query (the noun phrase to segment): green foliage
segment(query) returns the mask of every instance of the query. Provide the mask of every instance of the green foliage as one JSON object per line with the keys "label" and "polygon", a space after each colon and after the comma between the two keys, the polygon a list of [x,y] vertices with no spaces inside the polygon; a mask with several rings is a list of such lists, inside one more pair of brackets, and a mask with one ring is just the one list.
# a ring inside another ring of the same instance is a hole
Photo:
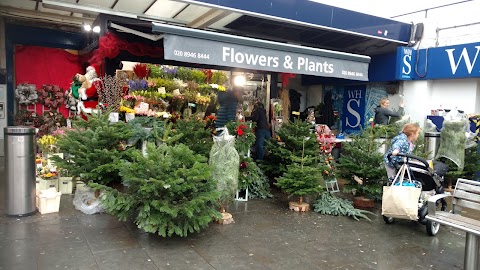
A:
{"label": "green foliage", "polygon": [[267,147],[266,147],[268,155],[262,167],[268,176],[278,176],[287,170],[287,166],[293,163],[293,157],[301,157],[304,148],[305,156],[316,157],[316,159],[312,159],[310,164],[306,165],[318,164],[318,144],[316,140],[316,135],[311,131],[312,125],[306,122],[295,119],[295,121],[283,125],[276,135],[280,138],[280,141],[274,140],[267,141]]}
{"label": "green foliage", "polygon": [[324,192],[317,201],[313,204],[315,212],[325,215],[342,216],[349,216],[358,221],[361,218],[371,221],[366,214],[376,215],[374,213],[364,210],[354,208],[353,203],[347,200],[334,196],[327,192]]}
{"label": "green foliage", "polygon": [[252,129],[255,128],[255,123],[250,121],[247,122],[231,121],[226,124],[230,135],[236,135],[235,147],[240,155],[241,154],[246,155],[248,151],[254,144],[256,140],[256,137]]}
{"label": "green foliage", "polygon": [[244,190],[248,188],[250,198],[261,198],[263,199],[271,197],[269,182],[268,180],[262,171],[251,158],[241,158],[240,166],[239,181],[239,189]]}
{"label": "green foliage", "polygon": [[422,131],[415,143],[415,147],[412,153],[412,154],[425,159],[429,156],[430,152],[426,152],[425,141],[424,134]]}
{"label": "green foliage", "polygon": [[206,124],[204,121],[193,116],[193,117],[181,119],[176,122],[174,134],[183,134],[182,138],[175,144],[181,143],[186,145],[195,153],[203,156],[208,157],[213,144],[212,136],[210,130],[205,128]]}
{"label": "green foliage", "polygon": [[180,85],[173,80],[172,79],[156,78],[155,78],[151,80],[156,83],[156,88],[165,87],[165,89],[167,93],[171,93],[176,89],[180,89]]}
{"label": "green foliage", "polygon": [[133,131],[131,139],[130,137],[128,142],[135,143],[141,140],[142,141],[153,141],[170,144],[180,140],[183,134],[179,132],[171,135],[173,124],[158,118],[150,117],[137,117],[127,124],[132,128]]}
{"label": "green foliage", "polygon": [[57,157],[53,158],[59,168],[63,170],[67,170],[72,176],[81,178],[79,179],[85,183],[92,182],[106,185],[111,182],[120,180],[119,171],[119,164],[122,159],[129,160],[132,149],[126,149],[125,143],[133,134],[132,128],[124,123],[109,123],[108,119],[109,115],[108,113],[90,115],[87,121],[80,118],[73,122],[73,130],[67,130],[65,136],[60,137],[57,143],[57,146],[60,152],[69,154],[66,159],[61,159]]}
{"label": "green foliage", "polygon": [[143,156],[141,152],[137,150],[133,153],[133,162],[125,162],[120,171],[124,184],[128,186],[128,192],[124,193],[106,187],[96,186],[105,190],[106,194],[103,198],[103,205],[108,213],[116,216],[121,220],[125,221],[130,214],[136,214],[135,222],[138,227],[149,233],[156,233],[164,237],[175,235],[184,237],[191,233],[202,230],[215,218],[220,218],[220,213],[216,210],[217,206],[218,194],[215,182],[212,177],[212,171],[204,156],[196,155],[185,145],[177,145],[173,146],[161,145],[158,148],[151,144],[147,145],[147,156]]}
{"label": "green foliage", "polygon": [[206,83],[206,76],[204,72],[200,70],[196,69],[192,69],[192,80],[197,83],[200,84]]}
{"label": "green foliage", "polygon": [[218,71],[216,71],[212,73],[211,82],[213,84],[224,85],[228,82],[228,78],[224,72]]}
{"label": "green foliage", "polygon": [[476,179],[476,173],[480,171],[480,155],[478,155],[476,146],[465,150],[465,164],[463,170],[457,167],[451,160],[444,158],[441,159],[441,161],[448,165],[449,170],[445,177],[453,183],[453,182],[460,178],[468,179],[472,180]]}
{"label": "green foliage", "polygon": [[179,67],[177,70],[177,75],[176,73],[177,78],[185,82],[190,81],[194,81],[193,69],[184,67]]}
{"label": "green foliage", "polygon": [[435,158],[447,158],[457,165],[459,170],[463,170],[465,163],[465,153],[466,137],[464,131],[465,121],[444,121],[440,136],[440,146],[437,153]]}
{"label": "green foliage", "polygon": [[[378,150],[380,143],[375,140],[376,138],[372,128],[367,128],[360,134],[353,137],[353,142],[343,143],[342,146],[342,154],[337,165],[341,176],[350,182],[345,186],[345,191],[353,192],[357,196],[364,196],[372,199],[379,200],[381,199],[383,183],[386,178],[386,173],[383,161],[383,156]],[[363,180],[363,184],[360,184],[353,179],[354,174]]]}
{"label": "green foliage", "polygon": [[151,64],[147,64],[147,66],[150,70],[150,78],[164,78],[166,76],[166,72],[158,65]]}
{"label": "green foliage", "polygon": [[321,172],[316,166],[308,165],[306,164],[311,163],[312,158],[308,156],[303,156],[305,157],[299,158],[293,157],[294,163],[287,166],[287,170],[282,176],[277,178],[277,182],[275,184],[291,196],[301,196],[311,194],[319,193],[322,191],[322,187],[320,184],[321,176]]}
{"label": "green foliage", "polygon": [[402,129],[402,127],[399,128],[398,126],[394,124],[389,124],[391,125],[375,125],[372,130],[374,137],[379,138],[385,138],[390,139],[394,137],[399,134],[399,133]]}

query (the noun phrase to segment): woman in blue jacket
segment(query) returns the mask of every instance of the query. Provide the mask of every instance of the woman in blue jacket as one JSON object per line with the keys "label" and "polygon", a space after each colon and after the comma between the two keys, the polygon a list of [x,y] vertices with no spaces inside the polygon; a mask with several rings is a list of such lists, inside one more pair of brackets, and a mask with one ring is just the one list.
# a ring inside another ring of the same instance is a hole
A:
{"label": "woman in blue jacket", "polygon": [[[414,123],[405,124],[400,134],[393,138],[391,147],[384,156],[384,160],[387,173],[388,179],[391,180],[396,176],[397,172],[396,166],[402,159],[396,155],[400,153],[405,154],[411,154],[415,147],[414,142],[418,139],[420,132],[420,128],[418,124]],[[392,156],[388,161],[387,156],[390,152]]]}

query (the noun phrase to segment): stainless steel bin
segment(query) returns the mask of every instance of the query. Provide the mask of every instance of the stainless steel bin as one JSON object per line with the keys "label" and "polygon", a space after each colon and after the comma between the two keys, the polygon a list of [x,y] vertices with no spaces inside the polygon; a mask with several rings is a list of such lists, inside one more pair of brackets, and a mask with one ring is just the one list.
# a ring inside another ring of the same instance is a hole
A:
{"label": "stainless steel bin", "polygon": [[13,127],[4,127],[5,158],[6,186],[6,200],[5,209],[7,215],[18,216],[29,215],[36,212],[36,189],[35,166],[35,142],[34,138],[35,134],[35,129],[30,127],[24,127],[17,126]]}
{"label": "stainless steel bin", "polygon": [[440,144],[440,132],[426,132],[425,135],[425,153],[429,153],[428,158],[429,159],[434,159],[438,151]]}

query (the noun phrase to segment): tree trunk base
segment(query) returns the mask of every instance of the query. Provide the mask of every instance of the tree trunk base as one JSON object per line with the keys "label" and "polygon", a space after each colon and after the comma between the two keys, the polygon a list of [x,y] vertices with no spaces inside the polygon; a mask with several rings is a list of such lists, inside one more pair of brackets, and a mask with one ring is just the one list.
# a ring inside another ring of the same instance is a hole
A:
{"label": "tree trunk base", "polygon": [[225,213],[220,213],[222,214],[222,218],[215,221],[217,223],[221,225],[226,225],[230,224],[235,223],[235,222],[231,214],[229,213],[223,212]]}
{"label": "tree trunk base", "polygon": [[310,205],[306,203],[293,202],[289,202],[289,209],[298,212],[305,212],[310,211]]}

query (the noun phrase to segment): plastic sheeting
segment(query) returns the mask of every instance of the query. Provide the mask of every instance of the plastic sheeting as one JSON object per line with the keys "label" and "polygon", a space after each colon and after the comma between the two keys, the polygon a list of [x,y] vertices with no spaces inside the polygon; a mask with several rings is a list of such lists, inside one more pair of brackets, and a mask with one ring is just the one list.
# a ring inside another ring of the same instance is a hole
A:
{"label": "plastic sheeting", "polygon": [[217,188],[220,193],[220,203],[223,204],[227,203],[234,198],[234,196],[238,188],[238,182],[240,163],[239,155],[235,148],[235,136],[229,135],[227,127],[222,129],[222,134],[213,138],[214,144],[210,152],[210,158],[209,163],[213,169],[213,176],[217,181]]}

